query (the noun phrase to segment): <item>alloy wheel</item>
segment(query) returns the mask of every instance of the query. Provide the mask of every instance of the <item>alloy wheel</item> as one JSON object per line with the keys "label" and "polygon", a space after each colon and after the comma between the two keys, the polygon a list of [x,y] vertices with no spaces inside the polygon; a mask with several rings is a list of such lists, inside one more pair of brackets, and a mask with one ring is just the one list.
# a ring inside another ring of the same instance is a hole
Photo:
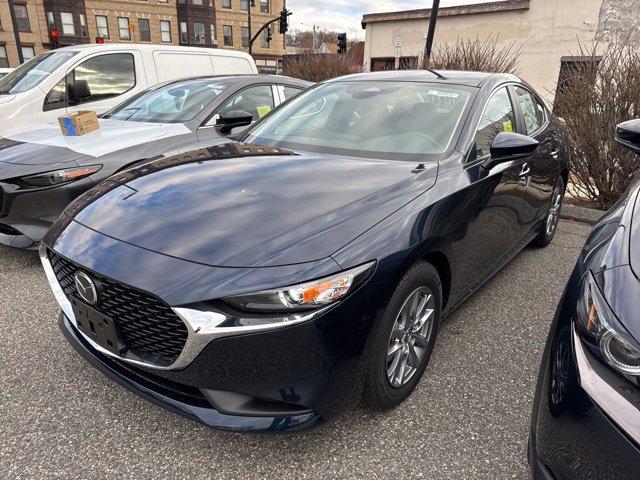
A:
{"label": "alloy wheel", "polygon": [[422,286],[410,294],[403,304],[393,326],[387,349],[386,366],[387,379],[392,387],[399,388],[407,384],[419,368],[425,356],[433,330],[435,318],[435,298],[432,291],[427,287]]}
{"label": "alloy wheel", "polygon": [[562,203],[562,189],[558,186],[554,191],[550,208],[547,217],[545,231],[547,236],[551,236],[554,232],[557,226],[560,216],[561,209]]}
{"label": "alloy wheel", "polygon": [[567,344],[561,341],[557,345],[551,371],[551,400],[554,405],[558,405],[562,403],[566,396],[567,392],[569,376],[569,350]]}

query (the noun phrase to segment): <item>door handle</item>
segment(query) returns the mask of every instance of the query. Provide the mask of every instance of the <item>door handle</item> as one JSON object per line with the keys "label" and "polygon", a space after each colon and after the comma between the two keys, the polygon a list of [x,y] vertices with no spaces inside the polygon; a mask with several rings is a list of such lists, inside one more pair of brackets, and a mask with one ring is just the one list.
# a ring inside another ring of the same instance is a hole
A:
{"label": "door handle", "polygon": [[558,159],[559,155],[559,149],[556,149],[551,152],[551,156],[555,159]]}
{"label": "door handle", "polygon": [[519,177],[522,178],[529,176],[530,172],[530,168],[526,162],[525,164],[523,164],[521,172],[519,173]]}

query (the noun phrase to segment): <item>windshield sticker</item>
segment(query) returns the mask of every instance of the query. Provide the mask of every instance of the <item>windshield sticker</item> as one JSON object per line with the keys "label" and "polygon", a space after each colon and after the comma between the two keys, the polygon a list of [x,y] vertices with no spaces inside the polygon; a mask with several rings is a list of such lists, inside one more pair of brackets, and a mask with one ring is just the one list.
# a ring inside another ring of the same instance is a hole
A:
{"label": "windshield sticker", "polygon": [[270,113],[271,109],[271,107],[269,106],[258,106],[257,109],[260,119],[261,118],[267,114]]}
{"label": "windshield sticker", "polygon": [[427,94],[439,97],[453,98],[454,99],[459,97],[461,95],[458,93],[441,91],[430,89]]}

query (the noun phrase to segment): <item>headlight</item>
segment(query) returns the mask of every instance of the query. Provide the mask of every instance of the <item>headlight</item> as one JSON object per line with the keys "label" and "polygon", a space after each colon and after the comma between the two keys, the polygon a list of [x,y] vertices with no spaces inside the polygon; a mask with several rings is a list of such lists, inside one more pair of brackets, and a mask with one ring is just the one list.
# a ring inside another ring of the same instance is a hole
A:
{"label": "headlight", "polygon": [[96,165],[92,166],[72,168],[37,174],[20,178],[19,181],[24,184],[31,187],[44,187],[57,185],[81,179],[91,175],[99,171],[102,167],[102,165]]}
{"label": "headlight", "polygon": [[640,346],[636,341],[625,329],[620,323],[604,298],[592,274],[588,272],[583,283],[582,291],[575,316],[576,326],[584,341],[599,353],[606,363],[619,372],[637,382],[634,377],[640,376]]}
{"label": "headlight", "polygon": [[266,291],[224,298],[222,301],[240,310],[251,312],[271,313],[310,310],[327,306],[343,298],[353,289],[364,281],[373,269],[375,262],[371,262],[331,276],[300,284]]}

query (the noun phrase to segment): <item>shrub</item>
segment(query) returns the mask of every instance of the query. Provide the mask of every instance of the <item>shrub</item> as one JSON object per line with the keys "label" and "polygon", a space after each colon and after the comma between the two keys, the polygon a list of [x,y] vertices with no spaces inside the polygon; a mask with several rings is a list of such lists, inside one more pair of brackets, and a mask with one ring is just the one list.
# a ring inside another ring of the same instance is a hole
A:
{"label": "shrub", "polygon": [[313,82],[319,82],[344,75],[361,72],[362,68],[354,65],[351,56],[346,54],[303,54],[295,55],[285,56],[283,62],[283,74],[292,77]]}
{"label": "shrub", "polygon": [[485,40],[465,40],[458,38],[455,42],[447,43],[437,43],[430,58],[420,63],[428,68],[438,70],[459,70],[517,74],[519,57],[522,49],[513,42],[504,46],[498,46],[498,36],[491,36]]}
{"label": "shrub", "polygon": [[615,126],[620,122],[640,117],[640,52],[627,43],[615,41],[599,54],[599,44],[587,49],[581,46],[578,53],[584,59],[558,87],[554,110],[563,120],[571,155],[571,183],[568,190],[572,196],[596,202],[604,209],[611,207],[625,192],[640,164],[639,157],[618,145],[614,139]]}

